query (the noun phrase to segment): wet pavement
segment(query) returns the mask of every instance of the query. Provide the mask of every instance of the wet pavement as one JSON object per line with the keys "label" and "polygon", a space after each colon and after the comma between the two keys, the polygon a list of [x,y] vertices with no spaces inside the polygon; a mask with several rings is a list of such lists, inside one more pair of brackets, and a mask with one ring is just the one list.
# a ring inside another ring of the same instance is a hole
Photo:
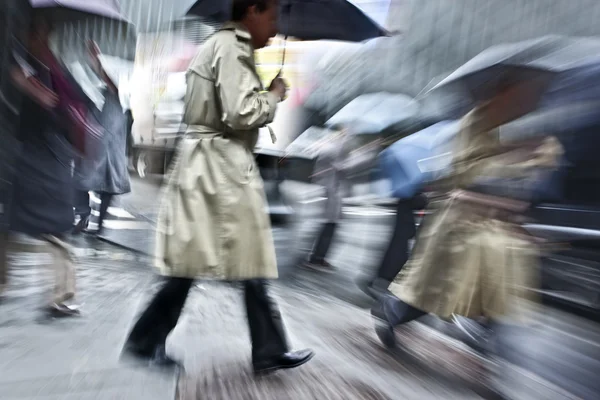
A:
{"label": "wet pavement", "polygon": [[[318,195],[295,189],[298,196],[292,199],[300,217],[286,226],[274,226],[274,233],[282,279],[273,285],[273,292],[281,307],[292,345],[296,348],[311,347],[318,353],[315,359],[302,368],[259,378],[250,373],[250,347],[241,292],[234,285],[200,282],[190,295],[180,324],[169,339],[168,350],[184,362],[185,368],[178,381],[178,398],[188,400],[200,398],[215,399],[461,399],[492,398],[484,383],[488,376],[512,399],[600,399],[600,383],[594,376],[600,369],[600,328],[597,323],[544,307],[535,314],[535,324],[527,328],[506,327],[503,331],[504,355],[510,362],[497,364],[482,359],[457,340],[452,326],[431,317],[398,330],[402,349],[392,354],[383,349],[375,336],[368,310],[372,301],[357,289],[354,280],[377,265],[391,229],[391,210],[375,205],[349,205],[330,257],[338,270],[334,273],[325,275],[298,268],[298,264],[309,251],[319,211]],[[154,278],[149,257],[80,236],[75,243],[80,255],[80,287],[86,318],[40,325],[28,310],[36,308],[40,287],[32,284],[28,266],[14,267],[13,274],[28,276],[17,279],[0,308],[0,337],[3,368],[11,372],[0,377],[0,394],[8,388],[15,398],[30,398],[51,388],[56,395],[42,398],[164,398],[174,398],[175,376],[148,378],[139,371],[126,371],[137,376],[127,388],[116,377],[118,349],[136,309],[150,291]],[[120,199],[116,206],[123,206],[135,217],[152,222],[156,213],[157,183],[136,181],[133,194]],[[152,231],[114,229],[113,234],[121,236],[125,246],[136,240],[151,248]],[[63,386],[48,383],[51,376],[58,376]],[[61,397],[60,391],[72,390],[71,397]],[[109,395],[93,397],[94,391]],[[20,263],[36,264],[30,258]],[[146,395],[151,388],[155,397]]]}
{"label": "wet pavement", "polygon": [[40,309],[47,302],[52,281],[49,270],[44,264],[49,254],[22,253],[10,256],[10,274],[9,285],[0,303],[0,398],[4,400],[15,399],[71,399],[76,400],[99,399],[172,399],[175,395],[177,375],[135,368],[119,362],[120,349],[139,304],[150,290],[154,277],[149,271],[146,261],[129,252],[116,251],[101,244],[85,243],[76,241],[78,302],[82,305],[82,317],[71,319],[49,319]]}

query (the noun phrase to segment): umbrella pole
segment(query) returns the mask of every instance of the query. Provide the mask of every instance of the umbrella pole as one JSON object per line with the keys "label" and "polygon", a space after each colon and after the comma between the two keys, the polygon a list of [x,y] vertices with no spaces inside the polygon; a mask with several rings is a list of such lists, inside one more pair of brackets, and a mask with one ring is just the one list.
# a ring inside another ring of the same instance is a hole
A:
{"label": "umbrella pole", "polygon": [[282,76],[283,72],[283,69],[285,65],[286,54],[287,42],[288,37],[287,34],[284,38],[283,48],[281,65],[280,72],[279,70],[278,76]]}

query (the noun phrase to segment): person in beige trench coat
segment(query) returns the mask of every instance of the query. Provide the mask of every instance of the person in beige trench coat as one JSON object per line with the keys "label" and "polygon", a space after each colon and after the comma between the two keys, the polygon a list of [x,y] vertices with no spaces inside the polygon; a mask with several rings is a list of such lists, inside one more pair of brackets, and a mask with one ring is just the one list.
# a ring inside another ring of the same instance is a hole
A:
{"label": "person in beige trench coat", "polygon": [[527,178],[536,171],[556,168],[563,149],[555,138],[546,138],[531,151],[519,155],[519,143],[511,151],[499,142],[499,123],[494,123],[494,108],[502,104],[501,93],[496,100],[475,109],[463,118],[461,129],[456,139],[457,147],[451,176],[440,184],[449,195],[435,206],[432,215],[423,222],[410,261],[391,286],[391,295],[384,296],[372,312],[376,320],[376,332],[386,347],[395,347],[394,327],[411,321],[429,313],[445,319],[457,315],[472,318],[486,318],[495,322],[524,322],[533,299],[529,289],[536,286],[538,252],[534,240],[520,228],[518,217],[529,205],[525,202],[468,191],[482,179],[497,178],[502,179]]}
{"label": "person in beige trench coat", "polygon": [[281,77],[275,78],[268,91],[264,91],[255,67],[254,50],[262,47],[276,34],[278,5],[276,0],[233,0],[233,22],[227,23],[204,44],[187,71],[187,89],[184,122],[189,127],[179,147],[167,182],[157,228],[156,260],[161,273],[167,280],[133,327],[125,346],[125,353],[143,358],[157,364],[174,364],[165,351],[166,337],[176,325],[194,278],[244,281],[245,300],[252,344],[252,360],[255,373],[300,366],[314,355],[309,349],[290,353],[281,317],[273,301],[269,298],[265,280],[277,278],[277,264],[262,182],[253,154],[260,128],[273,121],[277,105],[284,97],[287,89]]}

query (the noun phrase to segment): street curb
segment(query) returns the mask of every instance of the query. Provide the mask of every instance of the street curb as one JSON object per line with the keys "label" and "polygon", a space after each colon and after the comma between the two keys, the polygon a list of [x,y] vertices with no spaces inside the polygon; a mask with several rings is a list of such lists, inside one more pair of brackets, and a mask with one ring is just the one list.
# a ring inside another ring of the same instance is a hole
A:
{"label": "street curb", "polygon": [[113,246],[118,247],[122,249],[130,251],[138,254],[147,256],[152,257],[153,255],[152,253],[143,251],[132,246],[129,246],[118,241],[108,238],[104,236],[97,236],[98,240],[102,241]]}

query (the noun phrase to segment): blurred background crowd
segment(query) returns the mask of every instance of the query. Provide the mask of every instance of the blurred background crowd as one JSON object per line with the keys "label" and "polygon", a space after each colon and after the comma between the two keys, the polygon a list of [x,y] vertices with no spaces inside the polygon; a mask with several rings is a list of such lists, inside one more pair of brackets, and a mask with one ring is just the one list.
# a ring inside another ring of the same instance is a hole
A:
{"label": "blurred background crowd", "polygon": [[[190,84],[198,52],[231,22],[231,0],[4,0],[0,6],[0,366],[0,398],[86,398],[335,399],[448,399],[453,398],[594,399],[600,396],[596,374],[600,369],[600,159],[597,155],[600,124],[600,3],[593,0],[274,0],[267,3],[277,8],[279,34],[253,53],[254,69],[264,89],[272,92],[282,77],[286,87],[273,119],[260,125],[249,170],[258,166],[257,181],[264,189],[270,234],[264,239],[258,227],[241,259],[254,255],[255,241],[274,241],[279,279],[271,284],[295,339],[314,348],[315,360],[284,378],[255,378],[239,363],[247,344],[238,340],[243,326],[229,287],[243,280],[252,344],[258,346],[251,315],[268,299],[263,284],[220,274],[220,282],[190,280],[206,274],[184,274],[188,281],[157,289],[152,267],[157,250],[169,252],[167,237],[201,244],[209,229],[193,228],[195,217],[183,222],[162,207],[183,184],[184,155],[198,129],[186,105],[197,104]],[[172,361],[167,352],[186,368],[157,375],[118,363],[118,350],[148,292],[155,294],[140,322],[160,297],[172,296],[165,319],[173,319],[169,351],[150,349],[152,361]],[[234,223],[243,232],[244,210],[255,199],[245,196],[228,204],[240,213]],[[182,249],[191,258],[209,258],[203,250]],[[171,291],[186,293],[176,306]],[[195,198],[187,187],[177,193],[185,198]],[[193,187],[204,195],[210,191],[204,183]],[[272,368],[292,368],[286,358]]]}

